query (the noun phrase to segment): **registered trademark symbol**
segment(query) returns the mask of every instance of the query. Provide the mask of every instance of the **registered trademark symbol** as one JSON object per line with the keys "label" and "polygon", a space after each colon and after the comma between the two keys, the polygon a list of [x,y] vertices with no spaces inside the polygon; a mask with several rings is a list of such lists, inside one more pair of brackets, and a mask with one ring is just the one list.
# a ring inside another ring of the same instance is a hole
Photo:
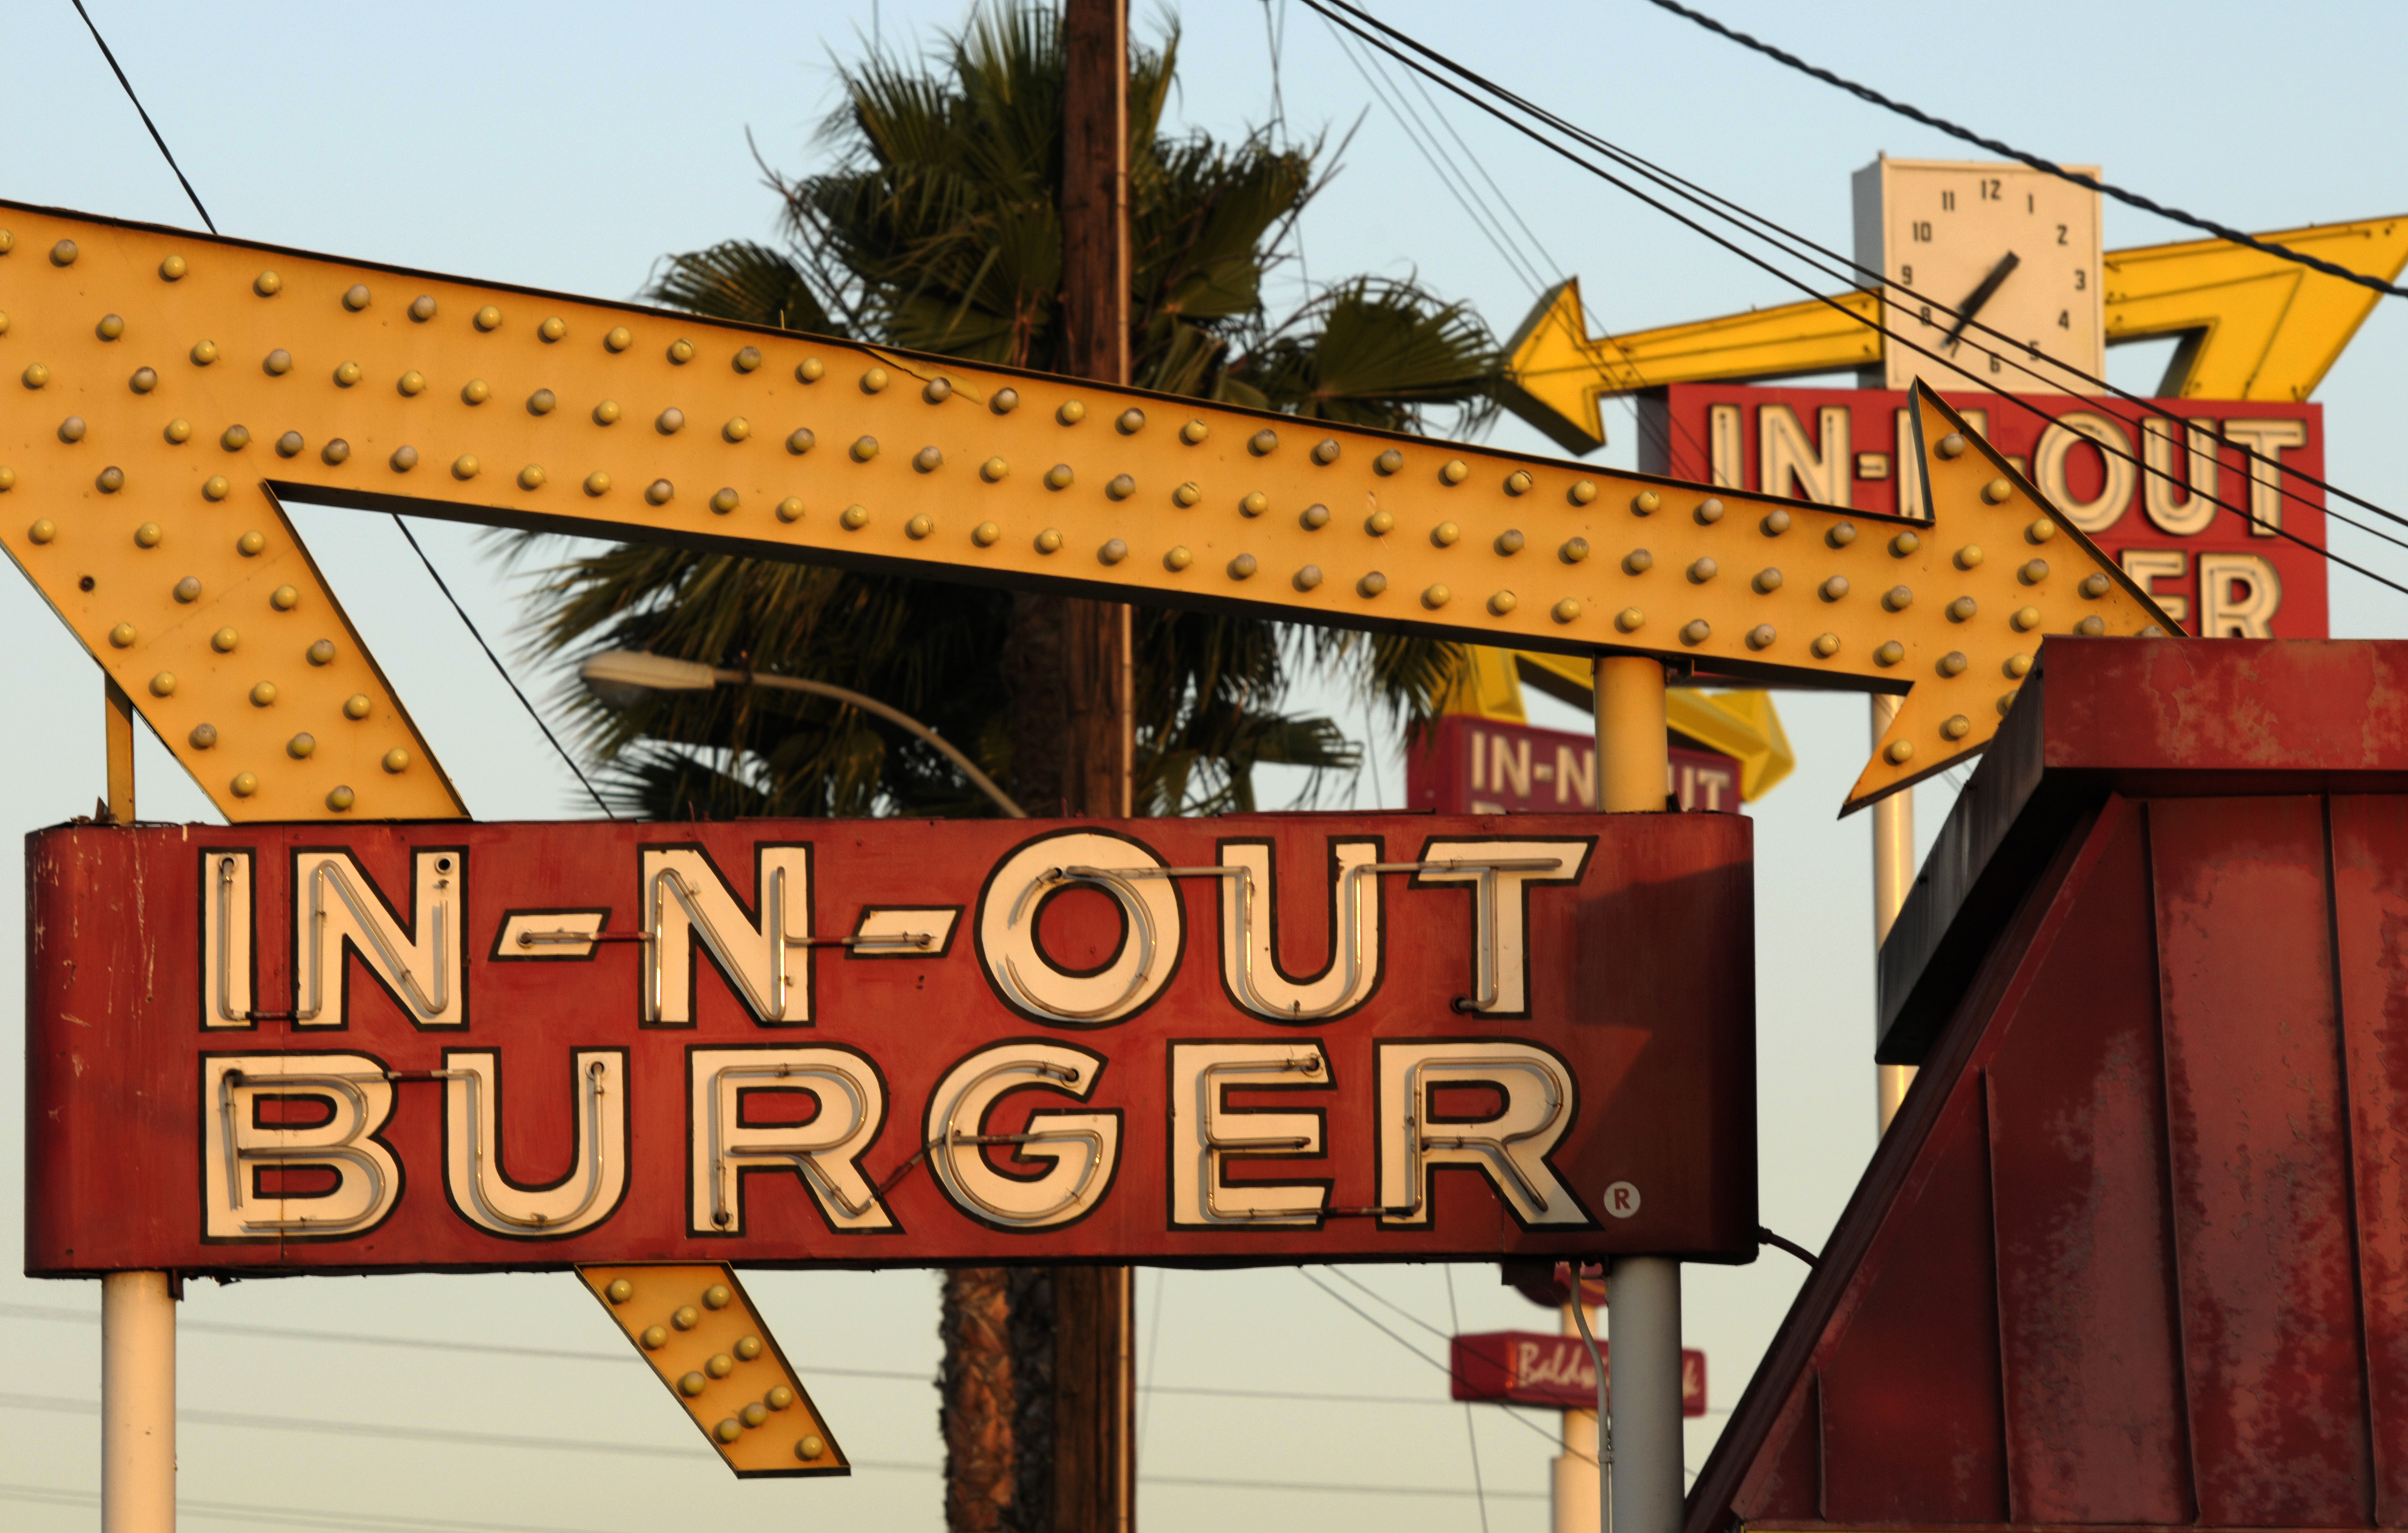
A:
{"label": "registered trademark symbol", "polygon": [[1641,1211],[1641,1199],[1639,1189],[1630,1182],[1624,1181],[1612,1183],[1604,1190],[1605,1211],[1615,1219],[1627,1219],[1634,1216]]}

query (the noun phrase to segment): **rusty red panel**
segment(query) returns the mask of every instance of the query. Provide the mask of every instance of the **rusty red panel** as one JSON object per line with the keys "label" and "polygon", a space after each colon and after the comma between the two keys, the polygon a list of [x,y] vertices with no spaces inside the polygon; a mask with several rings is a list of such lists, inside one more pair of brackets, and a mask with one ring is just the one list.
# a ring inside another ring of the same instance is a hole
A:
{"label": "rusty red panel", "polygon": [[[2160,790],[2186,795],[2268,792],[2267,772],[2314,773],[2315,781],[2289,782],[2287,791],[2348,784],[2352,777],[2378,776],[2384,788],[2396,790],[2408,761],[2408,645],[2301,640],[2141,641],[2054,637],[2043,647],[2044,764],[2049,768],[2118,772],[2124,792]],[[2233,786],[2219,790],[2205,774],[2227,774]]]}
{"label": "rusty red panel", "polygon": [[2340,1035],[2335,1013],[2322,800],[2313,797],[2158,800],[2149,815],[2161,974],[2174,1214],[2200,1519],[2211,1526],[2311,1526],[2361,1524],[2372,1507]]}
{"label": "rusty red panel", "polygon": [[1995,1298],[1985,1106],[1977,1092],[1959,1092],[1927,1142],[1923,1171],[1899,1196],[1906,1222],[1876,1257],[1881,1267],[1865,1286],[1842,1340],[1824,1363],[1821,1374],[1825,1515],[1833,1523],[2000,1522],[2007,1516],[2005,1452]]}
{"label": "rusty red panel", "polygon": [[2180,1356],[2165,1197],[2164,1093],[2157,1023],[2157,979],[2142,817],[2127,808],[2100,818],[2096,859],[2073,895],[2072,908],[2020,998],[1995,1031],[1987,1075],[2005,1402],[2011,1436],[2012,1517],[2018,1523],[2185,1523],[2191,1517]]}
{"label": "rusty red panel", "polygon": [[[56,828],[29,844],[27,1268],[31,1271],[482,1268],[643,1260],[889,1266],[1060,1259],[1243,1265],[1341,1259],[1589,1258],[1623,1251],[1744,1260],[1756,1248],[1749,821],[1730,814],[1570,817],[1288,816],[1128,822],[803,822]],[[1443,862],[1375,876],[1359,969],[1330,936],[1342,849],[1357,859]],[[1279,938],[1262,963],[1229,881],[1195,872],[1267,855],[1260,905]],[[1131,972],[1125,1013],[1035,1000]],[[1515,850],[1531,882],[1480,895],[1471,866]],[[1344,979],[1321,1015],[1272,1002],[1324,970]],[[1237,1049],[1270,1076],[1199,1075],[1198,1053]],[[847,948],[873,919],[926,945]],[[1513,1110],[1542,1125],[1543,1149],[1518,1127],[1481,1130]]]}
{"label": "rusty red panel", "polygon": [[2408,1521],[2408,798],[2345,796],[2330,800],[2330,828],[2341,1005],[2345,1033],[2358,1246],[2378,1523],[2392,1527]]}

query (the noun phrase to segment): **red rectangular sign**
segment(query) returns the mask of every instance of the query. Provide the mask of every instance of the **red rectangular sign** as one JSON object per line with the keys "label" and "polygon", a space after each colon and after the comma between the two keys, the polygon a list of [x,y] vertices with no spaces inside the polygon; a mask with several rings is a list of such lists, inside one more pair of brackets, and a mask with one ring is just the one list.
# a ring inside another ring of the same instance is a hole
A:
{"label": "red rectangular sign", "polygon": [[[1595,793],[1593,736],[1455,714],[1440,717],[1407,752],[1408,807],[1443,813],[1558,813],[1593,805]],[[1742,812],[1741,763],[1718,752],[1673,744],[1668,752],[1668,803],[1684,811]]]}
{"label": "red rectangular sign", "polygon": [[[1515,1403],[1561,1409],[1594,1410],[1597,1402],[1597,1372],[1585,1341],[1578,1336],[1511,1331],[1457,1336],[1451,1340],[1452,1397],[1458,1400]],[[1702,1350],[1682,1350],[1683,1415],[1696,1418],[1706,1413],[1706,1359]],[[1605,1356],[1611,1391],[1611,1352],[1600,1339],[1598,1349]]]}
{"label": "red rectangular sign", "polygon": [[[2116,398],[2042,397],[2030,402],[2046,416],[1990,394],[1945,394],[1949,403],[2192,634],[2215,638],[2328,638],[2325,494],[2297,474],[2324,476],[2323,415],[2317,404],[2171,399],[2151,402],[2180,421],[2180,426]],[[1677,384],[1641,395],[1641,467],[1675,477],[1881,513],[1923,517],[1918,477],[1904,470],[1913,449],[1902,392],[1710,384]],[[2254,522],[2220,509],[2210,496],[2248,511]]]}
{"label": "red rectangular sign", "polygon": [[1048,1260],[1226,1264],[1652,1254],[1745,1261],[1756,1246],[1750,823],[1736,816],[1304,816],[1125,822],[843,822],[61,827],[29,838],[28,1271],[504,1268],[640,1260],[882,1266]]}

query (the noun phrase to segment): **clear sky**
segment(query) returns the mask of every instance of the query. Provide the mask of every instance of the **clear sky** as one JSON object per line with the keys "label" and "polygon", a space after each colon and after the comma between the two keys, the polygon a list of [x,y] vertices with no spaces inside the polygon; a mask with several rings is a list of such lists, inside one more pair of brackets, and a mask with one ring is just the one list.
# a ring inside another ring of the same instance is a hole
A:
{"label": "clear sky", "polygon": [[[254,0],[241,7],[86,0],[226,234],[607,297],[631,296],[660,254],[775,229],[745,135],[786,172],[820,165],[836,67],[871,42],[914,50],[964,18],[961,0],[661,5]],[[183,1307],[181,1481],[190,1526],[626,1530],[724,1517],[938,1528],[934,1277],[765,1273],[753,1289],[862,1471],[849,1483],[733,1483],[566,1275],[194,1284]],[[1712,0],[1726,20],[1941,113],[2246,229],[2405,212],[2396,65],[2408,50],[2408,11],[2371,5],[2027,1],[2011,8]],[[1437,1371],[1292,1271],[1140,1274],[1145,1524],[1199,1530],[1238,1517],[1389,1530],[1543,1528],[1550,1418],[1476,1414],[1480,1501],[1466,1422]],[[1957,145],[1747,54],[1637,0],[1384,3],[1381,15],[1575,120],[1835,249],[1849,243],[1848,174],[1876,154],[1967,158]],[[1869,829],[1833,815],[1867,749],[1861,699],[1792,696],[1781,703],[1802,764],[1757,813],[1763,1220],[1819,1247],[1873,1144]],[[1184,9],[1179,123],[1227,136],[1283,113],[1288,133],[1347,140],[1343,171],[1303,222],[1301,283],[1361,272],[1417,275],[1510,333],[1535,294],[1455,203],[1322,22],[1294,0],[1213,0]],[[574,815],[573,786],[382,518],[300,509],[308,543],[480,818]],[[1577,272],[1597,322],[1621,329],[1710,316],[1797,294],[1459,107],[1444,115],[1535,236],[1515,245],[1543,277]],[[96,1287],[19,1278],[20,1138],[0,1138],[0,1521],[33,1533],[93,1526],[98,1465]],[[0,30],[8,67],[0,196],[176,224],[196,222],[65,0],[18,0]],[[89,811],[103,787],[98,675],[28,585],[0,574],[2,803],[20,832]],[[2408,506],[2408,323],[2386,300],[2325,383],[2330,479],[2381,504]],[[1709,1351],[1712,1415],[1690,1427],[1689,1464],[1698,1465],[1804,1271],[1772,1253],[1751,1268],[1690,1271],[1686,1340]],[[1437,1331],[1552,1324],[1478,1266],[1353,1271],[1411,1320],[1315,1270],[1426,1354]],[[521,591],[471,532],[432,524],[420,534],[490,635],[518,634]],[[2335,634],[2401,636],[2408,599],[2337,572]],[[144,817],[208,819],[207,804],[146,737]],[[597,1354],[597,1361],[263,1336],[208,1326],[314,1331]],[[1354,803],[1402,801],[1395,742],[1379,740]],[[2183,236],[2177,228],[2109,205],[2109,248]],[[1399,1404],[1343,1404],[1172,1392],[1217,1387],[1381,1396]],[[1236,1480],[1412,1487],[1403,1497],[1234,1487]],[[0,1116],[22,1110],[21,1050],[0,1046]],[[2162,349],[2114,352],[2118,382],[2152,386]],[[22,949],[0,941],[0,1003],[15,1020]],[[2344,532],[2336,546],[2396,573],[2408,558]],[[21,879],[0,875],[0,929],[18,925]],[[1945,783],[1918,795],[1926,838],[1946,809]],[[1157,37],[1173,13],[1140,0],[1136,30]],[[1545,451],[1542,438],[1507,420],[1492,439]],[[1615,416],[1607,461],[1629,462],[1628,416]],[[466,1440],[487,1433],[566,1443],[509,1449]],[[321,1423],[317,1433],[229,1421],[244,1415]]]}

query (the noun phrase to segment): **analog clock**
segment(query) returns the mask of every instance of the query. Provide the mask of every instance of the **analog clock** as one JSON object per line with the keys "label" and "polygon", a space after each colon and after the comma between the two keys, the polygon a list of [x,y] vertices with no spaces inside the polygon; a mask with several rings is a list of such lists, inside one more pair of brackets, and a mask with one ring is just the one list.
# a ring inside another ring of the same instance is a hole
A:
{"label": "analog clock", "polygon": [[[2098,388],[2052,362],[2103,377],[2100,196],[2086,188],[2016,164],[1893,160],[1885,155],[1854,177],[1856,261],[1883,272],[1885,325],[1914,347],[1885,337],[1880,371],[1865,380],[1892,390],[1909,387],[1919,375],[1942,391],[1993,386],[2014,392],[2097,394]],[[2073,167],[2096,178],[2096,166]],[[1938,361],[1914,346],[1941,353]]]}

